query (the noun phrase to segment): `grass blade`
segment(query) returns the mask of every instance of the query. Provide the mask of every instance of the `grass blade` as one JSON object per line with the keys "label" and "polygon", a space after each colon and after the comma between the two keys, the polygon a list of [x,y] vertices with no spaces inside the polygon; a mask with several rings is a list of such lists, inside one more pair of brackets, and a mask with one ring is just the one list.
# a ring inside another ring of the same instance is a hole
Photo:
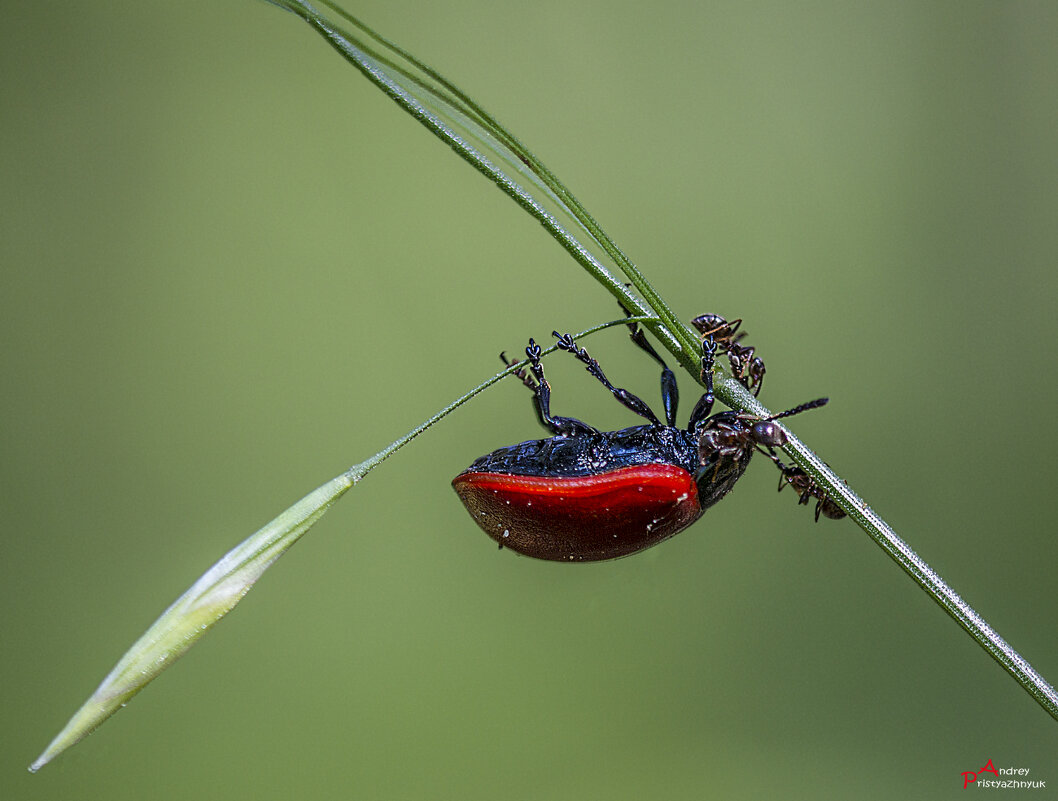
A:
{"label": "grass blade", "polygon": [[[539,221],[558,242],[632,314],[661,318],[647,326],[688,369],[694,369],[696,344],[695,335],[672,312],[642,274],[556,176],[510,132],[470,98],[441,75],[328,0],[312,3],[301,0],[268,0],[300,16],[371,81]],[[616,266],[647,302],[640,300],[613,272]],[[323,15],[317,8],[331,12]]]}
{"label": "grass blade", "polygon": [[314,490],[226,554],[177,599],[131,647],[94,692],[29,768],[34,773],[59,754],[88,735],[181,656],[236,605],[274,561],[289,548],[362,476],[348,471]]}

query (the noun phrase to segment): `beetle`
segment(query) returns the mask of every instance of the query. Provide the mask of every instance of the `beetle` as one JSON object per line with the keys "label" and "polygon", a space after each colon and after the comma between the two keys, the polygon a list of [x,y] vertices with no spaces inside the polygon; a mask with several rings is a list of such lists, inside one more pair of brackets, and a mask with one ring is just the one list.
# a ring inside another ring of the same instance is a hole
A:
{"label": "beetle", "polygon": [[[574,418],[551,415],[551,389],[541,365],[541,347],[531,338],[526,351],[528,366],[514,372],[532,390],[536,413],[552,436],[501,448],[479,458],[453,480],[453,487],[476,523],[496,542],[523,555],[546,560],[582,562],[611,559],[633,554],[658,543],[686,528],[728,493],[743,474],[755,450],[781,447],[788,440],[776,421],[826,404],[825,397],[765,418],[729,410],[711,414],[714,403],[712,372],[718,350],[730,354],[735,327],[714,314],[698,318],[706,327],[702,342],[701,375],[706,390],[693,409],[686,430],[676,427],[678,392],[675,376],[635,323],[629,324],[632,341],[662,366],[661,393],[665,416],[664,424],[642,399],[610,383],[597,362],[567,334],[554,333],[558,348],[573,355],[623,405],[649,423],[607,433]],[[759,383],[764,371],[761,365],[737,376],[747,388]],[[821,509],[837,508],[830,499],[820,498]],[[789,479],[807,503],[803,488]],[[740,345],[739,356],[754,352]],[[807,494],[819,498],[811,484]],[[787,468],[771,454],[781,471]]]}

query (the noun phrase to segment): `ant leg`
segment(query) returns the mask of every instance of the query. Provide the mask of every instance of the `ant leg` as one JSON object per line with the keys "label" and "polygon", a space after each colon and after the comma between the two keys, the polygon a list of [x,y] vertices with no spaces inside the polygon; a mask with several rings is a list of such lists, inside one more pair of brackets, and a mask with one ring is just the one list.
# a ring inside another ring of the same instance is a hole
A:
{"label": "ant leg", "polygon": [[587,371],[604,385],[622,405],[655,425],[662,425],[649,406],[637,396],[624,389],[615,387],[605,376],[596,360],[591,357],[586,350],[578,346],[570,334],[559,335],[557,331],[552,333],[557,339],[558,348],[569,353],[586,365]]}
{"label": "ant leg", "polygon": [[748,370],[749,386],[753,391],[755,397],[759,397],[766,368],[762,359],[756,357],[751,360]]}
{"label": "ant leg", "polygon": [[796,465],[786,466],[773,452],[761,451],[773,461],[780,471],[781,475],[779,486],[779,492],[788,484],[799,494],[799,505],[808,505],[813,497],[817,502],[815,508],[815,521],[818,522],[821,514],[830,519],[841,519],[847,515],[812,478],[802,469]]}
{"label": "ant leg", "polygon": [[759,396],[763,379],[766,370],[763,360],[755,355],[755,348],[751,346],[741,346],[732,342],[728,348],[728,356],[734,377],[740,381],[745,387],[753,392],[755,397]]}
{"label": "ant leg", "polygon": [[816,509],[816,521],[818,521],[821,512],[824,516],[830,519],[840,519],[847,516],[846,512],[839,507],[825,492]]}
{"label": "ant leg", "polygon": [[781,492],[787,485],[791,486],[798,495],[800,505],[808,505],[814,483],[808,475],[799,467],[792,465],[787,465],[779,459],[772,449],[766,451],[758,447],[758,450],[772,461],[780,472],[780,479],[777,491]]}
{"label": "ant leg", "polygon": [[714,403],[713,377],[712,373],[715,362],[715,356],[717,345],[713,339],[707,336],[702,343],[703,353],[701,361],[701,380],[706,384],[706,392],[701,397],[692,411],[688,427],[688,431],[695,432],[711,413]]}
{"label": "ant leg", "polygon": [[662,366],[661,380],[661,396],[665,413],[666,423],[669,427],[675,427],[679,398],[678,387],[675,374],[658,354],[646,338],[644,333],[637,323],[629,323],[630,339]]}
{"label": "ant leg", "polygon": [[[550,386],[545,377],[540,359],[541,349],[531,337],[525,353],[529,362],[529,370],[522,368],[514,372],[534,394],[534,406],[542,425],[554,435],[571,435],[581,433],[597,433],[596,429],[574,418],[552,416],[550,412]],[[500,357],[509,366],[516,364],[514,360],[508,361],[502,352]]]}

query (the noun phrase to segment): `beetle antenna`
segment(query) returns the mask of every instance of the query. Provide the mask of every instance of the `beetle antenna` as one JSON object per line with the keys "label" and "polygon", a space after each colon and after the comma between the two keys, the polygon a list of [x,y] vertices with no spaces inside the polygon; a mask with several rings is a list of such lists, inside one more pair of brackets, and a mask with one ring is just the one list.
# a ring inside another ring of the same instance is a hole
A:
{"label": "beetle antenna", "polygon": [[813,409],[818,408],[827,404],[829,400],[828,398],[819,398],[767,418],[764,421],[772,421],[785,418]]}

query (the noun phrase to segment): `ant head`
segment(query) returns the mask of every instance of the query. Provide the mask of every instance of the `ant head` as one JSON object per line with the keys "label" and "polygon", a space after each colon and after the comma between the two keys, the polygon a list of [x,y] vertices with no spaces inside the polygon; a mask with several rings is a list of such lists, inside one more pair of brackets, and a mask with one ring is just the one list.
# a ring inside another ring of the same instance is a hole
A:
{"label": "ant head", "polygon": [[717,340],[727,340],[734,336],[742,321],[740,318],[730,322],[721,316],[714,314],[703,314],[692,319],[691,324],[705,337],[710,337]]}
{"label": "ant head", "polygon": [[752,425],[750,431],[754,442],[760,445],[771,447],[783,447],[787,442],[787,438],[785,432],[771,420],[763,420]]}
{"label": "ant head", "polygon": [[828,398],[821,398],[816,400],[805,403],[793,408],[756,422],[750,428],[750,434],[755,443],[761,445],[769,447],[783,447],[787,442],[787,437],[783,429],[772,421],[789,417],[824,405],[828,402]]}

